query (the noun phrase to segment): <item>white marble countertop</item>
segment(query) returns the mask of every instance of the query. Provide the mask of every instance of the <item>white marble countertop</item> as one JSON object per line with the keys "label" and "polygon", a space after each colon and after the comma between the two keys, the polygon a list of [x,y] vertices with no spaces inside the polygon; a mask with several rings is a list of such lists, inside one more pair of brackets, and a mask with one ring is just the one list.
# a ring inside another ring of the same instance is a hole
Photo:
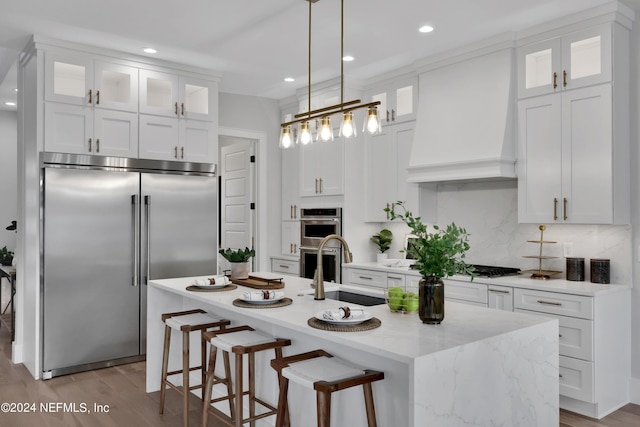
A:
{"label": "white marble countertop", "polygon": [[[530,278],[526,275],[513,275],[493,278],[481,277],[475,277],[473,282],[491,285],[495,285],[510,286],[516,288],[520,288],[540,290],[587,296],[593,296],[626,290],[631,288],[631,284],[597,284],[584,281],[580,282],[561,279],[539,280]],[[419,276],[418,272],[406,266],[400,267],[388,267],[376,262],[359,262],[357,263],[343,264],[343,269],[354,268],[360,268],[378,271],[407,274]],[[451,280],[469,282],[470,278],[468,276],[456,275],[444,280]]]}
{"label": "white marble countertop", "polygon": [[[308,326],[307,320],[318,312],[329,309],[335,309],[348,303],[328,299],[321,301],[315,301],[309,285],[310,279],[286,276],[284,292],[294,301],[291,305],[272,309],[256,309],[236,307],[231,302],[250,289],[242,286],[230,291],[218,292],[187,292],[186,287],[193,283],[193,278],[181,278],[149,281],[150,286],[157,288],[236,313],[240,313],[254,320],[266,322],[338,343],[346,347],[376,353],[402,363],[409,363],[416,359],[473,342],[494,337],[556,320],[530,314],[508,312],[446,301],[444,321],[439,325],[427,325],[422,323],[416,314],[404,314],[391,312],[386,305],[365,307],[365,310],[382,321],[382,326],[376,329],[363,332],[343,333],[319,330]],[[356,290],[356,287],[326,283],[326,292],[333,289]],[[382,292],[358,287],[357,290],[367,294],[374,294]],[[358,305],[349,303],[351,307]]]}

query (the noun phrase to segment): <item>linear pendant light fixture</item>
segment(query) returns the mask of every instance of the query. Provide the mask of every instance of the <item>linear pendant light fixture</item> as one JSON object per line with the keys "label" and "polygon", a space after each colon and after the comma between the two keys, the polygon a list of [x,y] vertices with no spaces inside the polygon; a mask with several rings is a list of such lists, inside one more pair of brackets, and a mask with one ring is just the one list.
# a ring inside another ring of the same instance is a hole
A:
{"label": "linear pendant light fixture", "polygon": [[[293,120],[281,124],[280,147],[286,149],[298,144],[305,145],[314,142],[311,133],[310,121],[320,119],[320,126],[316,136],[316,140],[326,141],[333,140],[333,129],[331,125],[331,115],[342,113],[342,122],[340,128],[340,137],[345,138],[351,138],[357,135],[353,111],[367,108],[363,131],[373,135],[381,131],[381,125],[376,107],[382,103],[378,101],[362,104],[360,99],[344,102],[344,0],[341,0],[341,44],[340,59],[341,63],[340,98],[340,103],[335,105],[311,111],[311,38],[312,4],[320,0],[304,0],[309,2],[308,31],[308,89],[307,93],[308,99],[307,112],[296,114]],[[297,138],[294,142],[292,126],[300,124]]]}

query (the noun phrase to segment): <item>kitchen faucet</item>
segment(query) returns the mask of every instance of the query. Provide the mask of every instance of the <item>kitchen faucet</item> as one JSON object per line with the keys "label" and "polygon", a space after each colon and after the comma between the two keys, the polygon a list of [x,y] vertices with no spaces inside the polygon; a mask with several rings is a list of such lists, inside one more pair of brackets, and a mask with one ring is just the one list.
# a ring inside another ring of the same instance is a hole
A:
{"label": "kitchen faucet", "polygon": [[342,243],[344,252],[344,263],[352,263],[352,254],[349,249],[348,245],[344,238],[337,234],[330,234],[322,239],[318,247],[317,260],[317,265],[314,276],[313,285],[315,289],[314,296],[315,300],[325,300],[324,283],[322,261],[322,256],[323,248],[328,241],[334,239],[339,241]]}

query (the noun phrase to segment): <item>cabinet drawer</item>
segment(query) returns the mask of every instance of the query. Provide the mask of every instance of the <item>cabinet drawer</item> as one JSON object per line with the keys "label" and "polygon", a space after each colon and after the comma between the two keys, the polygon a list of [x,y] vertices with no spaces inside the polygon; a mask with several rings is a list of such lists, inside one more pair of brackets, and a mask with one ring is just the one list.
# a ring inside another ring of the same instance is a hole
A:
{"label": "cabinet drawer", "polygon": [[465,301],[479,303],[487,306],[488,301],[487,292],[487,285],[469,282],[460,282],[445,279],[445,298]]}
{"label": "cabinet drawer", "polygon": [[593,298],[591,297],[550,292],[525,289],[514,289],[514,305],[516,308],[566,316],[588,319],[593,319]]}
{"label": "cabinet drawer", "polygon": [[271,259],[271,271],[290,275],[299,276],[300,272],[299,262],[289,260],[281,259]]}
{"label": "cabinet drawer", "polygon": [[[589,361],[593,361],[594,346],[593,337],[593,322],[589,320],[556,315],[542,314],[545,316],[552,317],[559,320],[559,352],[561,356],[567,356]],[[529,312],[531,311],[517,309],[516,312]]]}
{"label": "cabinet drawer", "polygon": [[564,356],[560,356],[559,361],[559,389],[561,395],[583,401],[594,403],[593,362],[589,362]]}
{"label": "cabinet drawer", "polygon": [[387,273],[385,272],[376,271],[364,269],[348,269],[348,284],[355,285],[359,285],[383,288],[387,288]]}
{"label": "cabinet drawer", "polygon": [[391,288],[392,287],[400,287],[404,288],[406,283],[406,276],[403,274],[391,273],[387,273],[387,287]]}

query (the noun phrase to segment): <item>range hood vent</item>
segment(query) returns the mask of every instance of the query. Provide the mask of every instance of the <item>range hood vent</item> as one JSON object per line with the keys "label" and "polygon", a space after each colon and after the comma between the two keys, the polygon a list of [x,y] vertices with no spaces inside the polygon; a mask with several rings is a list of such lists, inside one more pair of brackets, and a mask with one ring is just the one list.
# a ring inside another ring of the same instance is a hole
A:
{"label": "range hood vent", "polygon": [[491,53],[434,69],[421,74],[419,82],[419,106],[408,174],[408,182],[433,182],[478,179],[516,178],[515,109],[515,79],[514,52],[511,47]]}

